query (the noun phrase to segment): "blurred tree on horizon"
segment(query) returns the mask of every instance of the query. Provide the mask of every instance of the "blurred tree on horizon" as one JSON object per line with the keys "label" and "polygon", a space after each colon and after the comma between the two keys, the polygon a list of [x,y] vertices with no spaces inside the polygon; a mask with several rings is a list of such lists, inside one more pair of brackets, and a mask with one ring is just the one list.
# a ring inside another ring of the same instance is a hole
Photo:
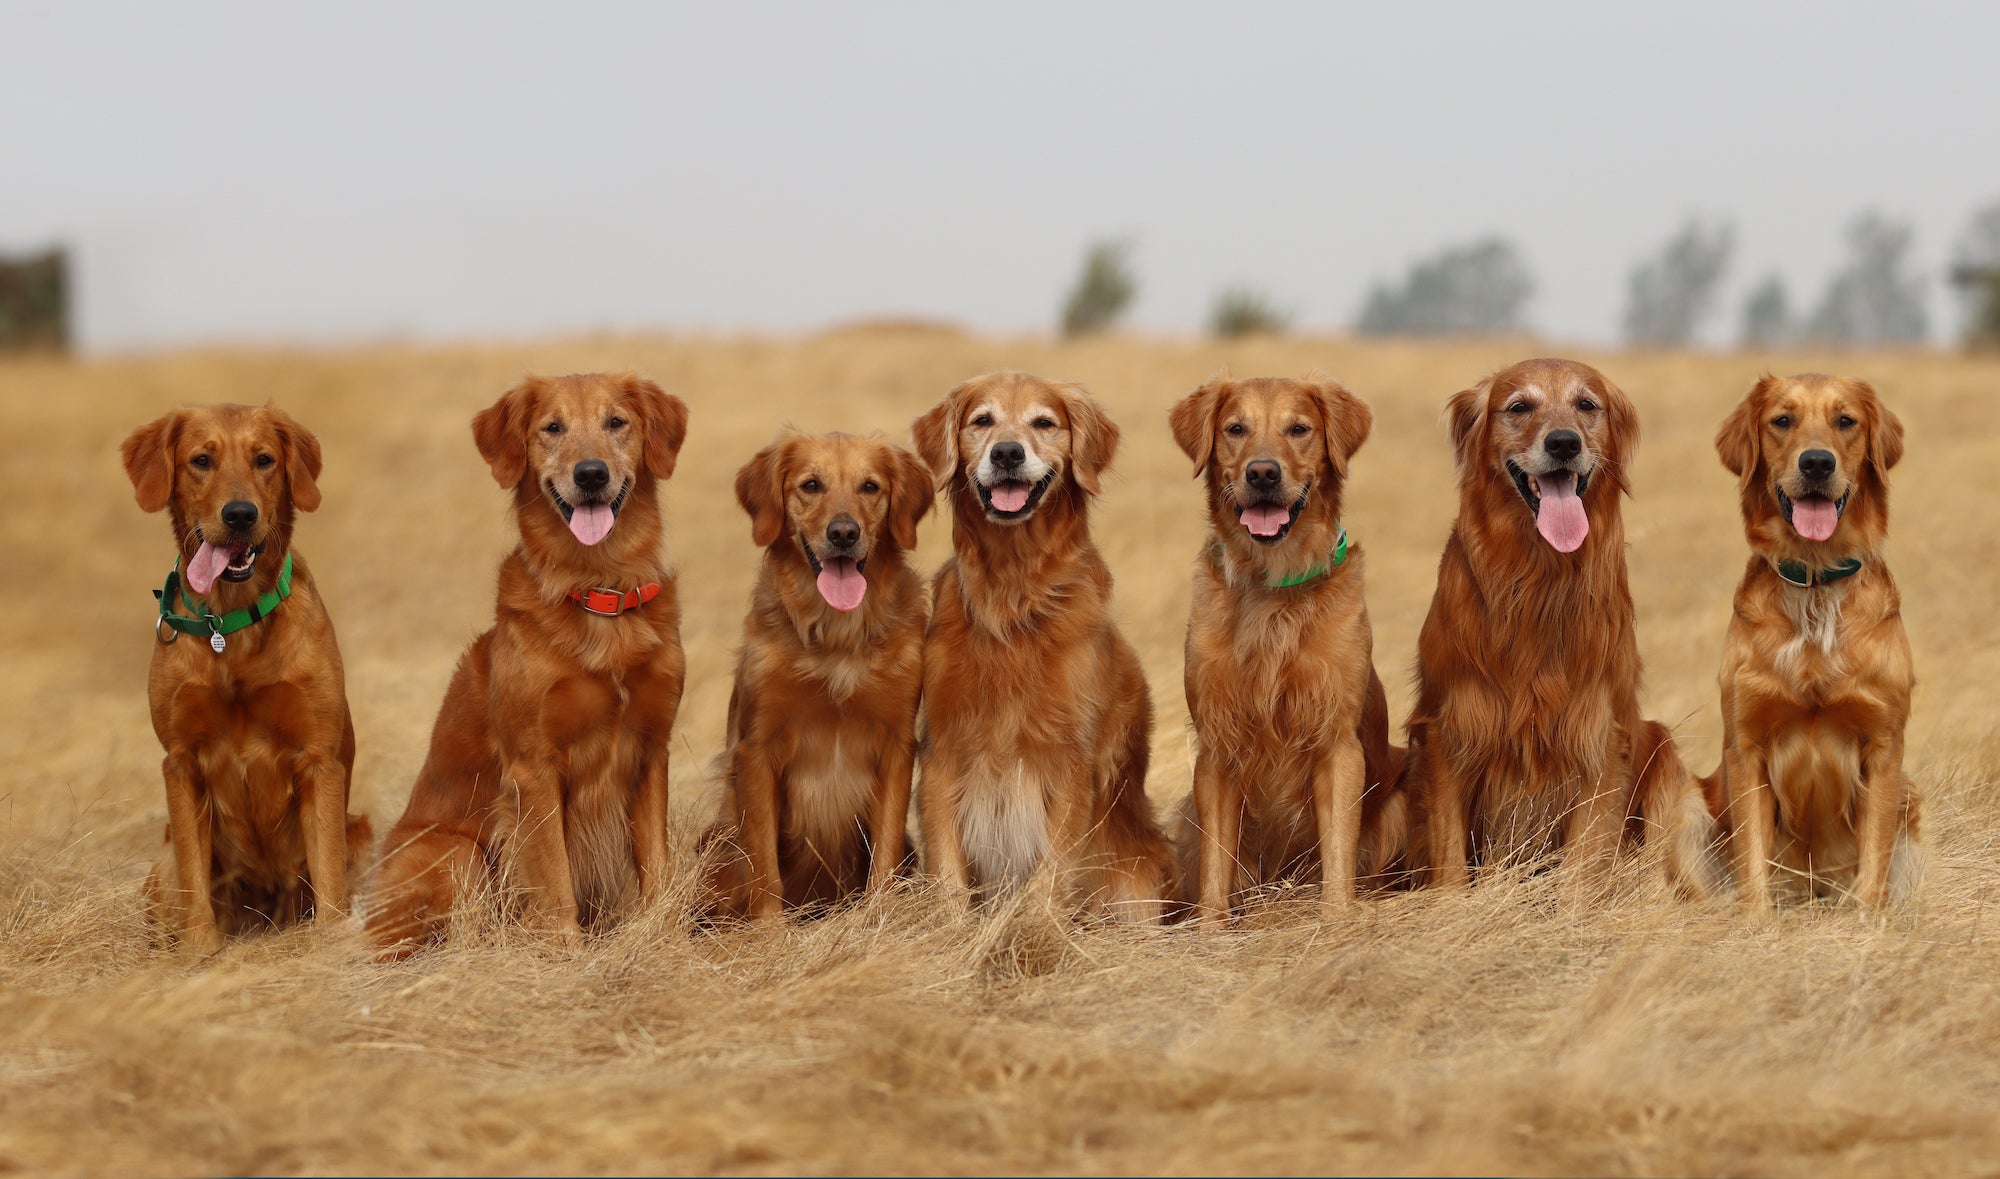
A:
{"label": "blurred tree on horizon", "polygon": [[1858,214],[1845,231],[1848,260],[1831,278],[1819,304],[1805,326],[1803,334],[1809,340],[1865,347],[1923,342],[1928,332],[1924,278],[1910,269],[1910,254],[1914,233],[1910,225],[1871,210]]}
{"label": "blurred tree on horizon", "polygon": [[1282,334],[1290,328],[1293,313],[1280,307],[1262,292],[1248,287],[1233,287],[1220,292],[1213,303],[1210,318],[1211,333],[1222,338],[1234,338],[1255,334]]}
{"label": "blurred tree on horizon", "polygon": [[2000,348],[2000,201],[1994,201],[1974,212],[1957,243],[1951,279],[1962,306],[1964,340],[1969,345]]}
{"label": "blurred tree on horizon", "polygon": [[1734,231],[1728,223],[1719,220],[1709,224],[1691,216],[1677,233],[1668,239],[1655,255],[1636,264],[1629,275],[1624,330],[1628,343],[1657,347],[1684,347],[1693,342],[1698,330],[1716,306],[1720,281],[1727,268],[1734,246]]}
{"label": "blurred tree on horizon", "polygon": [[1765,277],[1746,297],[1742,311],[1740,335],[1741,343],[1747,347],[1783,347],[1795,342],[1797,331],[1787,289],[1781,277],[1774,273]]}
{"label": "blurred tree on horizon", "polygon": [[1447,247],[1413,263],[1400,284],[1377,281],[1368,295],[1354,328],[1362,335],[1427,335],[1488,334],[1523,329],[1523,308],[1534,290],[1534,278],[1514,245],[1495,234],[1467,244]]}
{"label": "blurred tree on horizon", "polygon": [[1130,266],[1132,243],[1128,240],[1099,240],[1087,248],[1081,272],[1066,298],[1062,310],[1061,327],[1063,336],[1074,337],[1102,331],[1112,326],[1129,307],[1136,294],[1137,282]]}

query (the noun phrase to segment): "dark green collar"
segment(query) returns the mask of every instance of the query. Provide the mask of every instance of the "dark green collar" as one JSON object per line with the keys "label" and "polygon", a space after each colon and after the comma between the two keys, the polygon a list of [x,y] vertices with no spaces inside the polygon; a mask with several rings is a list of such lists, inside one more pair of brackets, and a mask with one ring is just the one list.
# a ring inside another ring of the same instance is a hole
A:
{"label": "dark green collar", "polygon": [[1858,573],[1863,567],[1863,562],[1857,558],[1850,558],[1825,568],[1814,569],[1799,561],[1779,561],[1774,568],[1782,580],[1795,587],[1806,588],[1832,583]]}
{"label": "dark green collar", "polygon": [[[1319,579],[1344,563],[1348,555],[1349,539],[1343,526],[1339,531],[1334,548],[1328,560],[1296,575],[1263,583],[1269,588],[1279,589],[1295,587]],[[1218,543],[1213,550],[1219,559],[1222,555],[1223,547]]]}
{"label": "dark green collar", "polygon": [[226,648],[225,636],[245,628],[267,617],[291,594],[292,556],[288,551],[280,571],[276,586],[249,606],[219,616],[202,608],[194,618],[173,613],[174,604],[188,601],[182,594],[178,557],[162,589],[154,592],[159,604],[159,626],[170,628],[172,636],[161,639],[163,644],[170,643],[181,633],[207,636],[212,648],[219,654]]}

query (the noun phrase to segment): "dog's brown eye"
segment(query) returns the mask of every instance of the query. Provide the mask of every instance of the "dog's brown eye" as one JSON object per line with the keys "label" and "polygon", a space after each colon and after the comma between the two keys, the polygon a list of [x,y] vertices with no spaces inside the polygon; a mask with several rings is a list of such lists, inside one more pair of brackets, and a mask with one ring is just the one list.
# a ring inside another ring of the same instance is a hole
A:
{"label": "dog's brown eye", "polygon": [[1771,420],[1771,425],[1776,428],[1781,430],[1790,428],[1792,421],[1789,415],[1781,415]]}
{"label": "dog's brown eye", "polygon": [[1303,423],[1295,423],[1289,429],[1289,433],[1293,436],[1303,436],[1311,432],[1311,427]]}
{"label": "dog's brown eye", "polygon": [[1225,433],[1234,437],[1239,437],[1243,435],[1247,432],[1247,428],[1243,423],[1237,422],[1229,423],[1225,428]]}
{"label": "dog's brown eye", "polygon": [[1577,407],[1580,412],[1587,413],[1593,413],[1597,411],[1599,407],[1597,403],[1592,399],[1586,397],[1578,401]]}
{"label": "dog's brown eye", "polygon": [[820,482],[817,478],[809,478],[801,484],[801,490],[810,494],[817,494],[822,490],[822,486]]}
{"label": "dog's brown eye", "polygon": [[197,469],[206,470],[212,466],[212,459],[207,453],[201,453],[193,456],[189,461],[191,466]]}
{"label": "dog's brown eye", "polygon": [[611,430],[617,430],[623,428],[627,423],[624,418],[618,416],[614,416],[605,421],[605,428]]}
{"label": "dog's brown eye", "polygon": [[1511,414],[1524,414],[1532,411],[1532,405],[1524,400],[1518,400],[1507,406],[1507,411]]}
{"label": "dog's brown eye", "polygon": [[544,432],[550,435],[559,435],[564,432],[564,425],[559,421],[552,421],[544,426]]}
{"label": "dog's brown eye", "polygon": [[1838,426],[1843,430],[1851,428],[1858,424],[1856,419],[1849,415],[1841,415],[1838,421]]}
{"label": "dog's brown eye", "polygon": [[1051,418],[1044,416],[1036,418],[1033,424],[1034,428],[1041,430],[1054,429],[1057,423]]}
{"label": "dog's brown eye", "polygon": [[875,480],[865,480],[860,489],[867,494],[877,494],[881,489]]}
{"label": "dog's brown eye", "polygon": [[256,467],[260,469],[267,469],[275,465],[275,458],[271,455],[266,453],[257,455],[254,461]]}
{"label": "dog's brown eye", "polygon": [[981,413],[972,418],[971,425],[982,428],[990,426],[994,423],[991,415],[986,413]]}

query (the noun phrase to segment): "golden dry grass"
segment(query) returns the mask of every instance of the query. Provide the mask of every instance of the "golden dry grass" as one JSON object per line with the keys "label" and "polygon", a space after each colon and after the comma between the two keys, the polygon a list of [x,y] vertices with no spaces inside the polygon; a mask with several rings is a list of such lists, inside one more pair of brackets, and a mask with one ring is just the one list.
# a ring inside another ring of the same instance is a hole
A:
{"label": "golden dry grass", "polygon": [[[0,777],[0,1171],[45,1174],[440,1172],[1297,1171],[1607,1173],[1967,1173],[2000,1168],[2000,912],[1988,921],[2000,848],[1992,685],[2000,671],[1993,607],[2000,514],[1989,420],[2000,364],[1937,356],[1592,356],[1637,399],[1645,422],[1629,524],[1651,713],[1677,724],[1698,771],[1716,760],[1715,671],[1730,593],[1744,561],[1731,484],[1709,448],[1714,425],[1761,368],[1829,367],[1874,378],[1910,428],[1909,458],[1895,474],[1894,562],[1923,679],[1910,737],[1911,770],[1929,794],[1934,872],[1920,904],[1881,920],[1840,909],[1789,913],[1762,929],[1669,901],[1637,871],[1600,912],[1561,912],[1538,880],[1501,880],[1460,899],[1402,895],[1325,926],[1309,904],[1274,903],[1227,935],[1082,929],[1026,902],[970,920],[947,919],[920,892],[812,924],[696,936],[670,911],[644,915],[567,960],[538,951],[476,911],[451,947],[398,967],[368,963],[345,928],[256,937],[193,969],[149,946],[135,894],[163,825],[164,802],[143,691],[151,598],[169,557],[165,525],[135,509],[114,452],[127,429],[179,401],[277,399],[322,435],[325,506],[299,533],[339,625],[360,741],[355,800],[386,828],[408,792],[451,661],[491,613],[491,572],[509,539],[504,500],[472,449],[466,421],[522,372],[636,366],[690,401],[693,436],[668,499],[686,611],[690,685],[675,741],[674,814],[681,848],[714,804],[702,773],[720,738],[728,672],[755,557],[728,477],[780,422],[895,432],[962,376],[1007,365],[1085,381],[1127,430],[1098,523],[1125,628],[1143,654],[1159,712],[1151,790],[1162,807],[1185,791],[1191,767],[1179,679],[1188,567],[1199,540],[1198,493],[1163,424],[1170,403],[1211,371],[1338,374],[1375,406],[1378,426],[1356,464],[1348,524],[1367,549],[1378,658],[1398,713],[1454,496],[1440,403],[1529,344],[1428,346],[1261,339],[1223,345],[1113,339],[1070,345],[882,329],[798,340],[593,339],[519,346],[340,353],[215,352],[71,363],[0,363],[5,495]],[[949,538],[933,521],[921,557],[934,564]]]}

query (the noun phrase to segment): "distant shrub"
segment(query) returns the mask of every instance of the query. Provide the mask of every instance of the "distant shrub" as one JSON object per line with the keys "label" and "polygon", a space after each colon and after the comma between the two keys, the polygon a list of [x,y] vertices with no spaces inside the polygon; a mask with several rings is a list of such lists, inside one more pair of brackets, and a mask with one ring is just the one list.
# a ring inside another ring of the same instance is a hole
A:
{"label": "distant shrub", "polygon": [[1531,274],[1515,247],[1497,236],[1449,248],[1413,264],[1401,284],[1377,283],[1370,293],[1356,323],[1357,332],[1368,335],[1427,335],[1486,334],[1516,330],[1523,326],[1522,311],[1535,286]]}
{"label": "distant shrub", "polygon": [[1629,276],[1624,331],[1629,342],[1654,347],[1683,347],[1691,343],[1714,306],[1719,284],[1733,250],[1734,233],[1726,223],[1707,224],[1692,218],[1652,256],[1636,265]]}
{"label": "distant shrub", "polygon": [[1292,312],[1278,306],[1263,293],[1250,288],[1238,287],[1225,290],[1218,294],[1213,304],[1210,317],[1210,328],[1214,335],[1224,338],[1233,338],[1255,334],[1282,334],[1290,328]]}
{"label": "distant shrub", "polygon": [[1741,320],[1741,341],[1745,347],[1778,347],[1793,343],[1798,333],[1786,288],[1782,279],[1773,273],[1752,289],[1744,304]]}
{"label": "distant shrub", "polygon": [[1061,324],[1063,335],[1073,337],[1109,329],[1128,308],[1136,294],[1137,284],[1129,264],[1131,243],[1126,241],[1100,241],[1090,245],[1086,252],[1082,269],[1063,306]]}

